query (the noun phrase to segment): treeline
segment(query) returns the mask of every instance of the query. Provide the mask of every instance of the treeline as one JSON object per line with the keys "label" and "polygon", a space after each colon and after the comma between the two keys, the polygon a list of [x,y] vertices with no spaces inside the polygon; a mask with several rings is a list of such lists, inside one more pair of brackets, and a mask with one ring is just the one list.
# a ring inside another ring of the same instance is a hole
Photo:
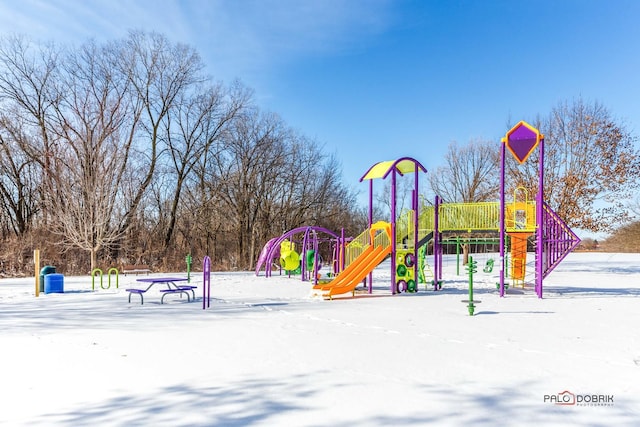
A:
{"label": "treeline", "polygon": [[633,221],[618,228],[600,244],[599,244],[597,249],[610,252],[625,252],[640,253],[640,221]]}
{"label": "treeline", "polygon": [[250,269],[266,240],[300,225],[317,225],[354,234],[366,227],[366,216],[355,208],[355,195],[342,184],[340,163],[309,138],[291,128],[275,114],[261,110],[253,100],[251,90],[236,82],[226,85],[207,76],[203,62],[196,51],[188,45],[170,43],[163,35],[133,32],[125,39],[70,47],[36,44],[19,37],[0,39],[0,238],[3,244],[0,253],[0,273],[12,275],[27,272],[31,275],[33,249],[40,248],[44,262],[68,274],[85,274],[93,268],[145,263],[158,271],[183,270],[186,254],[191,253],[196,266],[206,254],[211,257],[215,269]]}

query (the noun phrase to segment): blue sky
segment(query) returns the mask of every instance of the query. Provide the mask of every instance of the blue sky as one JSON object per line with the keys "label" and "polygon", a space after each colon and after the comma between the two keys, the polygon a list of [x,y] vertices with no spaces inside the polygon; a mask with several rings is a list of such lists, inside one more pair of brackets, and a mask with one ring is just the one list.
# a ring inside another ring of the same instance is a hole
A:
{"label": "blue sky", "polygon": [[551,0],[525,1],[509,0],[463,1],[447,0],[219,0],[0,0],[0,34],[24,34],[35,40],[79,44],[89,38],[107,40],[125,36],[130,28],[164,33],[170,40],[189,43],[199,51],[212,77],[228,82],[236,78],[255,90],[256,101],[263,109],[277,112],[290,125],[336,154],[342,165],[345,183],[366,194],[366,185],[357,181],[376,162],[410,156],[418,160],[429,170],[441,165],[448,144],[452,141],[464,144],[473,139],[499,140],[513,123],[547,114],[557,103],[578,97],[602,103],[637,135],[640,129],[640,4],[634,0]]}

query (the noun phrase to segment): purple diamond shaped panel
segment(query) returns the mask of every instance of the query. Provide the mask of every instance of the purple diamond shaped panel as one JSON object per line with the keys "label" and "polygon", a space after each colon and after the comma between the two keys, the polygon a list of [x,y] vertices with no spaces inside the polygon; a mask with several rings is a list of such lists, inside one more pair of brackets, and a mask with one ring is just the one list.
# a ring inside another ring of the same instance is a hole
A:
{"label": "purple diamond shaped panel", "polygon": [[523,124],[522,124],[508,135],[507,145],[512,153],[514,154],[520,163],[523,163],[538,143],[538,134]]}

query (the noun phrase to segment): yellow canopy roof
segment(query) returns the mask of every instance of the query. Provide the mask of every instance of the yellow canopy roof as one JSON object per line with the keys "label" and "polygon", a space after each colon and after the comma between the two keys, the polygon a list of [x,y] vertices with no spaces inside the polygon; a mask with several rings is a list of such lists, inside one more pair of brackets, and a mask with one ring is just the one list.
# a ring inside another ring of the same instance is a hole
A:
{"label": "yellow canopy roof", "polygon": [[381,178],[385,178],[394,169],[402,175],[419,171],[426,172],[426,169],[415,159],[405,157],[397,160],[378,162],[370,168],[360,180],[360,181]]}

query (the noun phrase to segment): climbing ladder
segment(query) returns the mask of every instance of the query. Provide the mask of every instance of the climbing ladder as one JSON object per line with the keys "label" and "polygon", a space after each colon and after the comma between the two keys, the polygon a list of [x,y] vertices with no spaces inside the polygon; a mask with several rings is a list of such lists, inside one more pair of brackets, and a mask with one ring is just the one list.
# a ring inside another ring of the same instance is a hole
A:
{"label": "climbing ladder", "polygon": [[536,254],[542,254],[542,277],[545,278],[556,268],[565,257],[579,245],[580,241],[578,237],[554,211],[545,202],[543,205],[543,219],[542,223],[543,231],[543,247],[541,251],[537,249]]}

